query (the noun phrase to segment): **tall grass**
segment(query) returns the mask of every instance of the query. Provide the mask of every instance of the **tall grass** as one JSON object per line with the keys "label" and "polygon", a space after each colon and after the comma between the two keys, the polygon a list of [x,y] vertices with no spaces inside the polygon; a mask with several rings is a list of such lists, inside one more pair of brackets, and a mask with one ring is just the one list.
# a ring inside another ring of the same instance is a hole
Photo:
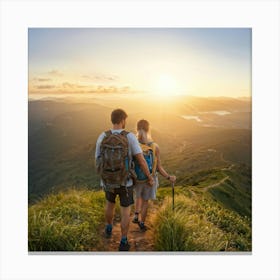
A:
{"label": "tall grass", "polygon": [[[210,194],[200,192],[184,187],[175,187],[175,211],[172,210],[171,188],[158,188],[158,207],[151,231],[154,233],[155,250],[160,251],[251,251],[251,222],[249,218],[241,216],[234,211],[229,210],[213,200]],[[33,205],[29,207],[28,245],[29,251],[103,251],[104,247],[100,230],[103,230],[105,197],[102,191],[97,192],[86,190],[79,190],[71,189],[60,193],[50,195]],[[120,220],[120,212],[119,205],[117,202],[115,220]]]}
{"label": "tall grass", "polygon": [[29,251],[79,251],[96,250],[102,246],[100,242],[100,235],[99,231],[100,225],[104,220],[104,203],[105,201],[103,192],[94,192],[86,190],[81,190],[77,191],[72,189],[55,195],[50,195],[41,201],[30,207],[28,213],[28,245]]}
{"label": "tall grass", "polygon": [[155,246],[157,250],[162,251],[219,251],[226,247],[226,239],[223,232],[208,222],[199,210],[196,203],[190,199],[182,195],[176,197],[176,205],[175,210],[173,213],[171,203],[165,203],[159,212],[155,221]]}
{"label": "tall grass", "polygon": [[250,251],[252,247],[251,238],[252,240],[251,219],[246,216],[242,216],[238,215],[235,211],[231,211],[225,208],[211,200],[207,199],[202,199],[198,202],[200,206],[203,211],[208,221],[212,223],[217,227],[225,232],[227,236],[228,242],[228,250],[246,251]]}
{"label": "tall grass", "polygon": [[251,251],[251,234],[249,221],[244,220],[237,214],[218,207],[216,204],[207,203],[206,199],[200,204],[200,200],[196,201],[189,198],[184,195],[176,195],[175,211],[172,211],[172,204],[166,200],[160,209],[155,219],[154,233],[155,247],[157,251]]}

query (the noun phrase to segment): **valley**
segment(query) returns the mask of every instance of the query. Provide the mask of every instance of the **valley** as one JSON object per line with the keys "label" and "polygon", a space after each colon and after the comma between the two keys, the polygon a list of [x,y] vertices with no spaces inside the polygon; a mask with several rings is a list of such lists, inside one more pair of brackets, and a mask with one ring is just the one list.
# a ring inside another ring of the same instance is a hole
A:
{"label": "valley", "polygon": [[[49,193],[71,187],[86,187],[90,189],[98,189],[99,179],[95,172],[94,159],[95,143],[98,136],[101,132],[110,128],[110,113],[114,107],[108,99],[106,106],[92,102],[85,103],[68,101],[43,100],[45,101],[29,101],[29,144],[28,148],[29,164],[28,172],[29,198],[30,203]],[[185,175],[202,170],[214,167],[223,168],[234,162],[251,165],[251,130],[242,128],[251,124],[242,112],[233,129],[225,120],[222,127],[208,127],[202,126],[194,120],[187,120],[180,117],[177,110],[185,109],[185,113],[194,110],[194,105],[187,105],[188,98],[185,105],[176,99],[173,103],[168,104],[169,111],[166,103],[149,105],[145,114],[135,108],[135,100],[128,100],[126,105],[123,101],[123,108],[129,113],[127,130],[134,132],[136,121],[144,117],[150,121],[152,128],[152,136],[161,148],[161,156],[164,166],[178,177],[178,182],[184,182]],[[196,97],[194,102],[197,110],[237,110],[236,106],[240,106],[245,112],[245,101],[241,101],[234,107],[230,99],[227,104],[225,100],[218,100],[216,105],[208,101],[211,105],[207,107],[204,98],[199,102]],[[116,107],[121,106],[122,101],[113,100]],[[216,115],[222,123],[224,115]],[[251,104],[247,105],[248,112]],[[138,102],[138,108],[142,109]],[[163,185],[167,183],[161,180]],[[243,124],[238,127],[239,123]]]}
{"label": "valley", "polygon": [[[176,210],[174,214],[171,209],[171,184],[159,175],[160,186],[158,190],[157,201],[153,202],[151,210],[153,214],[149,218],[151,229],[145,236],[137,231],[137,227],[132,226],[131,237],[132,251],[251,251],[252,185],[251,177],[252,155],[251,107],[250,100],[227,98],[204,98],[178,97],[171,101],[150,101],[134,98],[128,99],[91,99],[81,102],[69,99],[57,100],[29,100],[28,156],[29,242],[29,250],[34,251],[62,250],[95,251],[110,251],[115,249],[120,236],[118,210],[115,219],[115,231],[113,240],[107,242],[101,235],[104,228],[103,212],[104,206],[104,195],[99,186],[99,178],[95,170],[94,152],[96,139],[101,132],[111,127],[110,112],[119,106],[128,112],[127,130],[135,133],[135,125],[138,120],[144,118],[151,123],[153,140],[160,146],[162,164],[169,173],[176,175],[175,198]],[[171,223],[177,228],[178,240],[170,242],[170,228],[164,228]],[[40,232],[40,240],[36,238],[35,232]],[[183,239],[185,243],[175,243]],[[198,234],[197,240],[192,238]],[[56,231],[61,228],[61,234]],[[94,233],[94,240],[90,237]]]}

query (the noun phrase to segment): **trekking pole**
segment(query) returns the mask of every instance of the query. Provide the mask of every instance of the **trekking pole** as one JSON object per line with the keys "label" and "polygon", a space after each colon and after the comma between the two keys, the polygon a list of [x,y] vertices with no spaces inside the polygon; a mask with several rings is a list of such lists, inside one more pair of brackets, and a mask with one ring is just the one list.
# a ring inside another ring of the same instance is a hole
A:
{"label": "trekking pole", "polygon": [[174,212],[174,194],[175,196],[174,187],[174,182],[172,182],[172,209]]}

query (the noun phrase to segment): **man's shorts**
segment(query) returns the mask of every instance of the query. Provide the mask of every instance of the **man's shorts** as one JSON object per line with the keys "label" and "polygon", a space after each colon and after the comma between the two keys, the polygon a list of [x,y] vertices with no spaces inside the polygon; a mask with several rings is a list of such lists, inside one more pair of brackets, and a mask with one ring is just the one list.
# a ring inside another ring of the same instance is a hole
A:
{"label": "man's shorts", "polygon": [[133,204],[134,204],[133,193],[133,187],[126,187],[122,186],[119,188],[117,188],[111,191],[105,191],[105,195],[107,200],[112,203],[115,203],[116,196],[118,195],[120,200],[120,205],[123,207],[127,207]]}

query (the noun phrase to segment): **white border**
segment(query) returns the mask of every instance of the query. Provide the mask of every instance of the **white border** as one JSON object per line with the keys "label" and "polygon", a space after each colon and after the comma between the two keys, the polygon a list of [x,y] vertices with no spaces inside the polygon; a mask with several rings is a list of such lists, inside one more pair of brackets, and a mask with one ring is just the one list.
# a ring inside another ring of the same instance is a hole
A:
{"label": "white border", "polygon": [[[279,1],[273,1],[137,1],[105,1],[101,2],[87,1],[22,1],[1,1],[1,194],[1,238],[0,279],[9,279],[158,279],[280,279],[279,262],[279,204],[279,79]],[[154,255],[133,256],[55,255],[28,255],[27,250],[27,27],[124,27],[253,27],[253,33],[253,248],[253,255],[198,255],[170,256]]]}

